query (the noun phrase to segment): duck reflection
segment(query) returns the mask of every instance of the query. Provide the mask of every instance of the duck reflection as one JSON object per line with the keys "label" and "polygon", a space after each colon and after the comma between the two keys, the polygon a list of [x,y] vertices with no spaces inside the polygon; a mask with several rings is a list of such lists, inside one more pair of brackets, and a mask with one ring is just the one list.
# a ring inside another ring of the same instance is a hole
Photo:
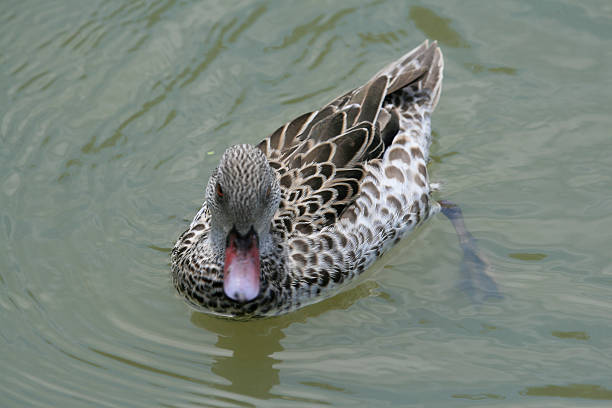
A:
{"label": "duck reflection", "polygon": [[278,357],[278,353],[284,350],[280,340],[285,338],[284,330],[294,323],[302,323],[310,318],[318,316],[329,311],[347,309],[358,300],[371,295],[377,291],[378,285],[373,281],[366,281],[351,289],[343,292],[333,297],[284,316],[246,321],[238,321],[221,318],[198,312],[192,312],[191,320],[194,325],[217,334],[218,338],[216,346],[220,348],[233,351],[231,356],[215,356],[212,369],[213,373],[227,379],[231,385],[218,385],[217,388],[261,399],[277,398],[281,396],[271,393],[272,388],[280,383],[278,363],[283,363]]}

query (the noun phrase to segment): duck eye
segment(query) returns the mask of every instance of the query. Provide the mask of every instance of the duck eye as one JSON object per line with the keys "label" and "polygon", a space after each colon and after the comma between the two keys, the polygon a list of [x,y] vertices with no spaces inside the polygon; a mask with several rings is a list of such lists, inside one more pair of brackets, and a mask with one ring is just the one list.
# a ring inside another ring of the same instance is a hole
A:
{"label": "duck eye", "polygon": [[216,186],[216,193],[218,197],[223,197],[223,192],[219,183],[217,183]]}

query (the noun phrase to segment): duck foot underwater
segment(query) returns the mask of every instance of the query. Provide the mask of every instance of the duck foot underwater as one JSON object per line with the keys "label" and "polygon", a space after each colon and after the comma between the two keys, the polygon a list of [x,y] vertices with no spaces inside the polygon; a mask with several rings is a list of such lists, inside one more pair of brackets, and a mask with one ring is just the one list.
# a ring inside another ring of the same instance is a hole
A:
{"label": "duck foot underwater", "polygon": [[187,230],[179,238],[171,254],[172,281],[179,293],[198,310],[230,317],[248,318],[282,314],[326,298],[359,275],[386,251],[414,228],[442,210],[457,229],[466,259],[482,272],[467,273],[475,288],[495,282],[486,282],[486,269],[473,240],[456,214],[458,207],[441,205],[431,198],[432,191],[426,166],[431,142],[430,116],[438,102],[442,86],[444,59],[436,42],[425,42],[381,70],[363,85],[336,98],[322,108],[302,115],[284,125],[257,145],[241,144],[228,148],[208,181],[204,203]]}
{"label": "duck foot underwater", "polygon": [[490,275],[491,267],[489,263],[482,255],[475,238],[468,230],[465,224],[461,208],[457,204],[444,200],[440,200],[441,211],[449,220],[452,224],[457,234],[460,246],[463,252],[463,257],[460,269],[461,273],[461,279],[457,286],[469,295],[472,300],[477,303],[490,299],[499,299],[503,298],[497,287],[496,283]]}

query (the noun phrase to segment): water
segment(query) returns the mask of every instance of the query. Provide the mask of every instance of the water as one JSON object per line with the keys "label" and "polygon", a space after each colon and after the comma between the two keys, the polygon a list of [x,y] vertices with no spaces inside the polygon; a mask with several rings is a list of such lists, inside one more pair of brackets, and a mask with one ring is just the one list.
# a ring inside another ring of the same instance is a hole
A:
{"label": "water", "polygon": [[[609,233],[612,229],[611,130],[612,7],[608,1],[540,1],[452,2],[438,1],[310,2],[66,1],[34,1],[4,1],[0,7],[0,389],[1,407],[383,406],[536,407],[610,406],[612,402],[612,268]],[[169,250],[202,202],[203,188],[223,149],[233,142],[257,142],[286,120],[315,108],[366,80],[374,72],[426,38],[438,39],[447,60],[443,95],[432,122],[435,133],[430,174],[445,185],[440,197],[462,204],[468,225],[492,266],[504,300],[475,305],[457,287],[461,254],[451,223],[438,215],[381,260],[357,286],[333,298],[284,317],[250,322],[226,321],[191,311],[175,294],[169,280]]]}

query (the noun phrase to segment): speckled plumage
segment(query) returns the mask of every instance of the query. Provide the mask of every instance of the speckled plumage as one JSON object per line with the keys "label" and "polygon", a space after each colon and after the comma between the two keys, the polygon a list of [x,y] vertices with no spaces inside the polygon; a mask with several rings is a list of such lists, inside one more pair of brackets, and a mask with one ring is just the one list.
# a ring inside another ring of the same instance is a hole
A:
{"label": "speckled plumage", "polygon": [[[430,198],[431,190],[426,165],[431,140],[430,117],[438,101],[442,82],[443,58],[437,44],[425,42],[375,75],[364,85],[337,98],[321,109],[301,116],[283,126],[256,146],[238,145],[227,150],[208,184],[206,200],[187,231],[180,236],[172,252],[172,276],[175,287],[193,306],[204,311],[235,317],[265,316],[281,314],[316,301],[361,273],[405,234],[440,210],[439,204]],[[225,237],[232,227],[241,232],[253,227],[260,240],[261,286],[258,296],[248,302],[237,302],[225,295],[223,287]]]}

